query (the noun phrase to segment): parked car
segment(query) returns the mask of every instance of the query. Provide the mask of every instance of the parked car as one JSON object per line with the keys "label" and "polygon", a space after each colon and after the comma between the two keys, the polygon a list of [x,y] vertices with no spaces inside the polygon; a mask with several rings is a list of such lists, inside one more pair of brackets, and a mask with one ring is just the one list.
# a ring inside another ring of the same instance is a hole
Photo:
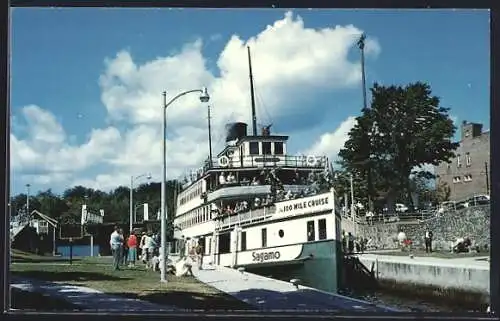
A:
{"label": "parked car", "polygon": [[456,208],[456,203],[452,201],[448,201],[444,202],[441,202],[443,203],[439,204],[437,212],[440,214],[446,212],[446,211],[455,210]]}
{"label": "parked car", "polygon": [[404,213],[408,211],[408,207],[405,205],[400,203],[396,203],[395,206],[396,206],[395,208],[396,212],[400,213]]}
{"label": "parked car", "polygon": [[475,195],[467,200],[466,203],[467,203],[467,207],[472,206],[482,205],[486,205],[490,203],[490,196],[488,195]]}

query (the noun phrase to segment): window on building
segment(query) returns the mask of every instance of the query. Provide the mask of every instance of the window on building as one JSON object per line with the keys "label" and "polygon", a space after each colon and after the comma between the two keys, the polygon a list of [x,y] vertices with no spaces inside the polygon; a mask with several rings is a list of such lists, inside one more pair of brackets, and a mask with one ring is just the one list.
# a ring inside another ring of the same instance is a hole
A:
{"label": "window on building", "polygon": [[250,142],[249,145],[249,151],[250,155],[259,155],[259,143],[257,142]]}
{"label": "window on building", "polygon": [[271,150],[271,142],[262,142],[262,151],[263,155],[270,155],[272,153]]}
{"label": "window on building", "polygon": [[284,153],[283,143],[281,142],[275,142],[274,145],[274,154],[277,155],[283,155]]}
{"label": "window on building", "polygon": [[323,240],[327,238],[326,223],[326,219],[321,219],[318,221],[319,239],[319,240]]}
{"label": "window on building", "polygon": [[307,224],[307,241],[315,241],[315,226],[314,221],[308,221]]}
{"label": "window on building", "polygon": [[461,166],[461,156],[459,153],[457,156],[457,168],[460,168]]}
{"label": "window on building", "polygon": [[241,251],[246,251],[247,247],[247,244],[246,231],[242,231],[241,234]]}
{"label": "window on building", "polygon": [[261,231],[261,235],[262,247],[267,247],[267,228],[263,228]]}
{"label": "window on building", "polygon": [[466,166],[469,167],[471,166],[471,160],[470,153],[466,153]]}

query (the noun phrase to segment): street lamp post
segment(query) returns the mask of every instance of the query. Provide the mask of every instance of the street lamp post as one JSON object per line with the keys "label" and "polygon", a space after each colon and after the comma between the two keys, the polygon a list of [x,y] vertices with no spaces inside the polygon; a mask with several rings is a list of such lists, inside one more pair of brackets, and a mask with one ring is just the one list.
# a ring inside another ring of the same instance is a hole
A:
{"label": "street lamp post", "polygon": [[29,210],[30,190],[30,186],[31,186],[30,184],[26,184],[27,191],[26,202],[26,210],[27,216],[28,218],[30,214]]}
{"label": "street lamp post", "polygon": [[133,175],[130,177],[129,206],[129,231],[130,233],[133,229],[134,216],[133,197],[134,181],[135,181],[145,176],[148,180],[151,179],[151,175],[152,174],[149,173],[145,174],[139,175],[135,177]]}
{"label": "street lamp post", "polygon": [[206,87],[202,89],[188,90],[177,95],[167,102],[166,97],[167,93],[163,91],[163,151],[162,155],[163,159],[162,166],[161,195],[160,217],[161,221],[161,254],[162,258],[161,269],[161,282],[167,282],[166,275],[167,259],[166,238],[167,234],[166,217],[166,147],[166,113],[167,109],[174,101],[183,96],[187,94],[194,93],[200,93],[200,101],[203,103],[207,103],[210,98]]}

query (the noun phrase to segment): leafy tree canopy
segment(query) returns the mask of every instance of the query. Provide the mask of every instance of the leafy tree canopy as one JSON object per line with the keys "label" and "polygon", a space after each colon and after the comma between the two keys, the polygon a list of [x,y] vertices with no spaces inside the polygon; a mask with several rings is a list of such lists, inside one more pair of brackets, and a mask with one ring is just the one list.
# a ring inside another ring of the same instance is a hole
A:
{"label": "leafy tree canopy", "polygon": [[[83,186],[77,186],[67,189],[59,195],[54,194],[51,190],[41,191],[35,195],[30,195],[29,211],[37,210],[44,214],[59,220],[63,224],[72,224],[80,222],[81,216],[82,204],[87,204],[88,209],[94,213],[98,213],[100,209],[104,209],[104,222],[125,223],[129,222],[129,203],[130,191],[129,187],[120,186],[113,190],[108,192],[87,188]],[[155,217],[160,207],[161,186],[160,183],[150,183],[137,186],[134,190],[133,196],[134,204],[134,208],[137,212],[138,219],[142,216],[141,204],[148,203],[150,217]],[[180,191],[180,186],[178,182],[174,181],[168,181],[166,188],[166,192],[167,214],[173,218],[174,206],[175,190]],[[26,209],[27,194],[19,194],[11,197],[11,213],[13,216],[25,213]]]}
{"label": "leafy tree canopy", "polygon": [[[433,173],[425,170],[413,171],[417,167],[422,167],[426,164],[437,165],[441,162],[448,162],[453,156],[458,144],[451,141],[456,129],[448,113],[449,109],[441,106],[439,98],[432,95],[430,86],[426,83],[416,82],[403,87],[399,86],[382,86],[375,84],[371,89],[372,99],[371,108],[363,109],[361,115],[357,119],[356,125],[351,129],[344,147],[339,153],[339,163],[344,171],[352,174],[364,182],[361,186],[365,193],[376,199],[385,198],[397,198],[400,191],[405,191],[407,200],[411,203],[410,191],[411,193],[410,175],[430,179],[434,177]],[[369,190],[367,182],[370,174],[372,188]]]}

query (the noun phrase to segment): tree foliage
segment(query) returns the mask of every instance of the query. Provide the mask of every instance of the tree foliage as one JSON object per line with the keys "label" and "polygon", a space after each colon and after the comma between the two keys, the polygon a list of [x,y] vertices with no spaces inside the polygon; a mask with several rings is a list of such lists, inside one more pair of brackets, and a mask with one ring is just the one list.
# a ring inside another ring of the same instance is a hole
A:
{"label": "tree foliage", "polygon": [[[421,178],[429,179],[433,178],[433,173],[425,170],[413,171],[417,167],[422,167],[427,164],[436,165],[453,157],[458,144],[451,141],[456,129],[448,113],[449,109],[441,106],[439,98],[432,95],[429,84],[418,82],[403,87],[399,86],[391,86],[387,87],[376,84],[371,89],[372,99],[371,108],[363,109],[361,115],[356,120],[356,124],[351,130],[343,149],[339,152],[340,164],[343,170],[354,175],[360,181],[360,185],[364,195],[369,195],[376,200],[395,200],[401,197],[402,191],[407,201],[411,204],[411,175]],[[368,185],[368,177],[371,178],[371,189]]]}
{"label": "tree foliage", "polygon": [[[67,189],[59,195],[54,194],[51,190],[41,191],[35,195],[30,195],[30,203],[29,207],[30,211],[37,210],[44,214],[57,220],[64,224],[72,224],[80,222],[81,216],[82,205],[87,204],[88,209],[94,213],[98,213],[100,209],[104,209],[104,222],[123,223],[129,223],[129,207],[130,191],[129,187],[120,186],[110,192],[106,192],[81,186],[77,186]],[[141,204],[148,203],[150,214],[150,219],[155,218],[160,208],[161,187],[160,183],[152,183],[148,184],[143,184],[135,188],[133,192],[134,207],[138,212],[142,212],[140,206]],[[178,182],[174,181],[168,181],[166,187],[166,196],[167,212],[170,221],[173,219],[174,207],[175,190],[180,191],[180,186]],[[10,202],[12,215],[22,214],[26,212],[26,208],[27,194],[19,194],[12,196]]]}

